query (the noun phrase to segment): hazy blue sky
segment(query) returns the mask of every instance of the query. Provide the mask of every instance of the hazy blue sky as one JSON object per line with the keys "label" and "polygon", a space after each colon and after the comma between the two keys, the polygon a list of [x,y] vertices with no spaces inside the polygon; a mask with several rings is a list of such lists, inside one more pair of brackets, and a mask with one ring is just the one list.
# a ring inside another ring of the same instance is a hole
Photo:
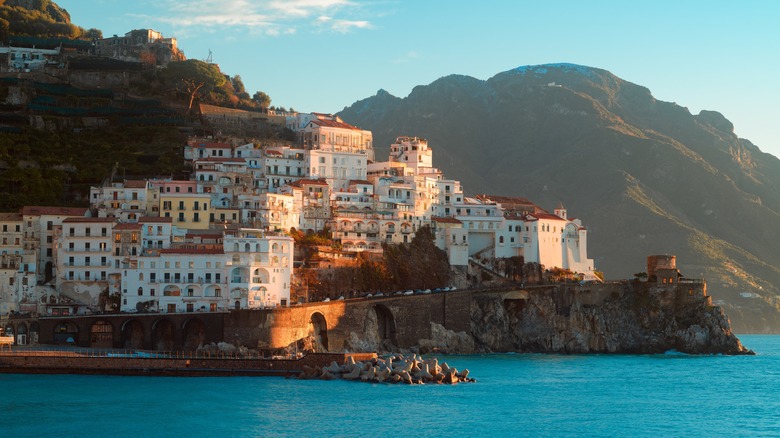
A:
{"label": "hazy blue sky", "polygon": [[408,95],[414,86],[427,84],[443,76],[455,73],[482,79],[521,65],[566,62],[603,68],[626,80],[648,87],[657,99],[674,102],[696,113],[703,109],[719,111],[734,123],[737,134],[754,142],[763,150],[780,157],[780,139],[771,126],[779,122],[780,80],[780,1],[663,0],[543,1],[509,0],[490,1],[426,0],[54,0],[70,12],[73,23],[86,28],[97,27],[107,36],[139,28],[152,28],[177,39],[187,58],[206,59],[211,48],[213,60],[227,74],[241,76],[250,95],[259,89],[271,95],[272,104],[302,111],[335,112],[383,88],[400,98]]}

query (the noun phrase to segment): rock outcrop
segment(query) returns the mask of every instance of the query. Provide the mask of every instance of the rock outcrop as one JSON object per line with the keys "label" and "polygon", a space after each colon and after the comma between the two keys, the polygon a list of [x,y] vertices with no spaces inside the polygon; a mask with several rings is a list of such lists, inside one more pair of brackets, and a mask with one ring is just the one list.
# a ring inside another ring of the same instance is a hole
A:
{"label": "rock outcrop", "polygon": [[487,352],[594,353],[619,353],[640,354],[663,353],[671,350],[693,354],[752,354],[731,331],[729,320],[721,308],[711,304],[711,300],[697,285],[662,285],[632,281],[608,285],[581,286],[577,285],[561,285],[520,295],[509,296],[501,293],[477,295],[472,301],[471,328],[477,351]]}

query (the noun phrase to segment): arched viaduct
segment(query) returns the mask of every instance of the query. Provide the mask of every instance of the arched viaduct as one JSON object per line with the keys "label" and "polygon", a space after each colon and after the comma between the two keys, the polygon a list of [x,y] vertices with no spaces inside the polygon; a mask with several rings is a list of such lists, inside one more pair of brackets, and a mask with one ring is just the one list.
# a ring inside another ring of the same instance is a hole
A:
{"label": "arched viaduct", "polygon": [[352,331],[363,337],[372,337],[379,341],[388,340],[397,347],[406,348],[416,345],[419,339],[431,339],[431,321],[440,324],[449,330],[470,332],[471,303],[474,295],[501,292],[505,299],[517,300],[527,298],[527,290],[501,290],[455,291],[407,296],[393,296],[332,301],[327,303],[311,303],[284,308],[261,310],[235,310],[217,313],[200,313],[109,314],[73,317],[46,317],[35,319],[11,319],[3,322],[3,328],[15,336],[18,343],[65,344],[96,348],[119,348],[157,350],[192,350],[203,344],[226,342],[251,348],[283,348],[313,332],[320,336],[323,346],[330,351],[342,351]]}

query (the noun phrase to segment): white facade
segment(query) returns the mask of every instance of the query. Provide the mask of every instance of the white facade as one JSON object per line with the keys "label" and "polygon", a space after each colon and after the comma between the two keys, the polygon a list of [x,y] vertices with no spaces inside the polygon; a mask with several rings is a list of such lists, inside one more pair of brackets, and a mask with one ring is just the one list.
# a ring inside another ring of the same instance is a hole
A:
{"label": "white facade", "polygon": [[279,235],[267,235],[262,229],[240,229],[234,233],[225,235],[221,244],[178,245],[139,257],[135,267],[127,266],[122,271],[122,311],[157,311],[165,313],[188,312],[213,312],[231,309],[264,308],[289,305],[292,269],[293,241],[290,237]]}
{"label": "white facade", "polygon": [[152,189],[152,184],[146,180],[138,181],[125,181],[121,183],[112,183],[99,187],[90,187],[90,205],[98,211],[98,217],[112,217],[128,222],[136,222],[141,216],[156,215],[158,210],[157,201],[157,191]]}

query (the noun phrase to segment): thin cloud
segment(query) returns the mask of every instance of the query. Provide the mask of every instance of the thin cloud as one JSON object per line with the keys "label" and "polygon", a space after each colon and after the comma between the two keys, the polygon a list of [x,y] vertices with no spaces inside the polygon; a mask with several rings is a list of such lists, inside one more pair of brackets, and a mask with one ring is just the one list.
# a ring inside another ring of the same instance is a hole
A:
{"label": "thin cloud", "polygon": [[410,51],[400,57],[396,58],[392,60],[392,63],[399,64],[408,63],[416,60],[420,58],[420,55],[416,52],[414,51]]}
{"label": "thin cloud", "polygon": [[186,29],[195,34],[194,27],[203,32],[212,32],[216,29],[231,28],[243,28],[252,34],[261,34],[276,36],[296,33],[299,28],[306,28],[311,22],[311,17],[315,17],[314,22],[317,31],[329,31],[341,33],[347,33],[357,29],[368,29],[372,27],[370,21],[359,16],[363,11],[358,3],[347,0],[285,0],[261,1],[239,0],[195,0],[184,2],[169,0],[162,0],[159,5],[163,10],[155,16],[147,15],[138,15],[146,20],[166,23],[181,29]]}

